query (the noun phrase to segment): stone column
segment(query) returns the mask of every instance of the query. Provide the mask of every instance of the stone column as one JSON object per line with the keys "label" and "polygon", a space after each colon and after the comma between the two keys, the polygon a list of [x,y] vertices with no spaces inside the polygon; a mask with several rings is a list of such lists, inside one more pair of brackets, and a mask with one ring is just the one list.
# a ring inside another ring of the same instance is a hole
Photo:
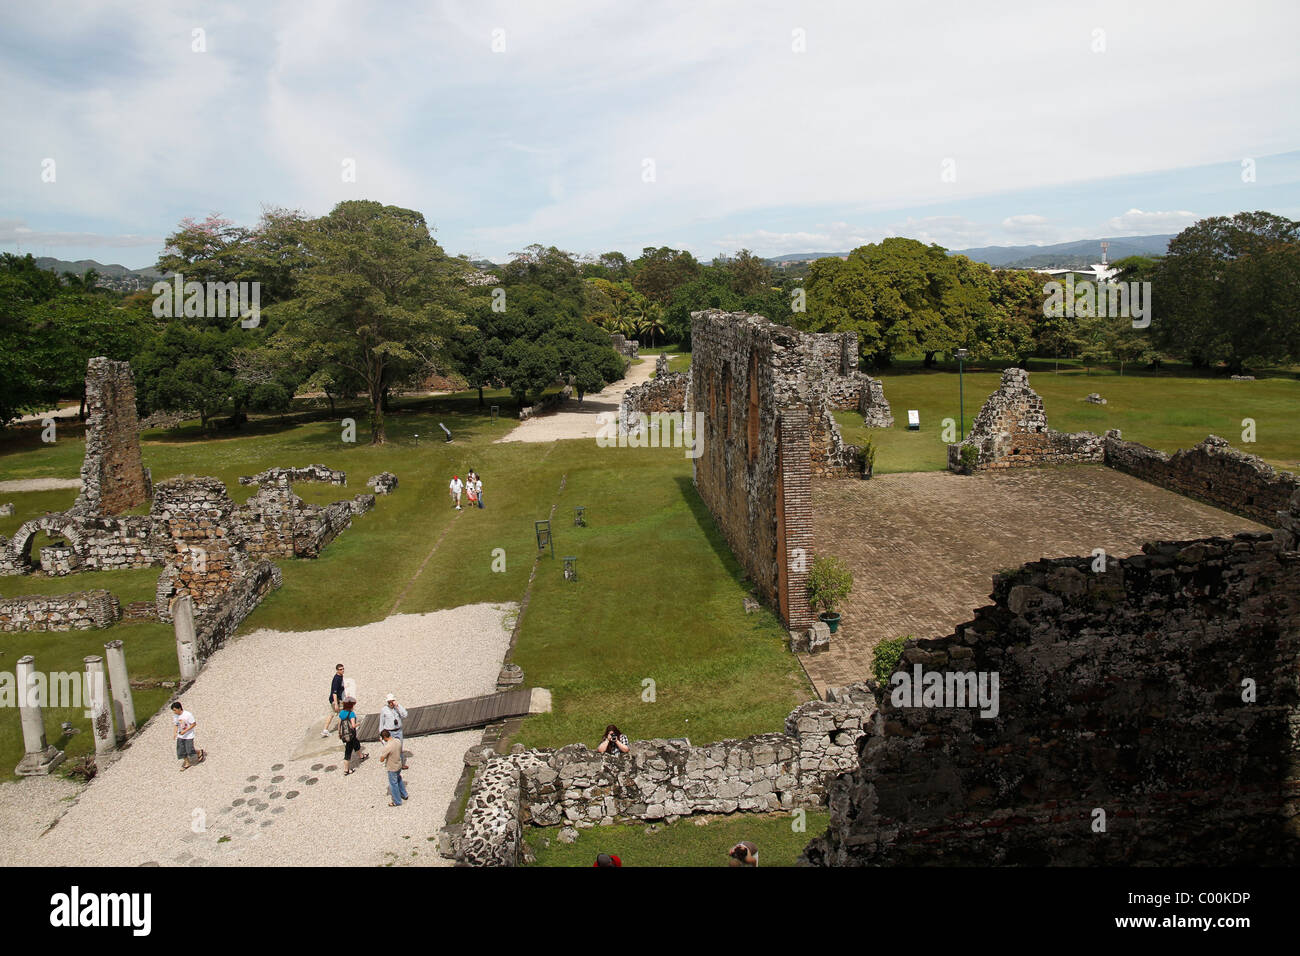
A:
{"label": "stone column", "polygon": [[84,697],[91,716],[92,730],[94,737],[96,755],[111,753],[115,748],[115,738],[112,713],[108,696],[103,657],[87,655],[84,659],[85,667],[85,682]]}
{"label": "stone column", "polygon": [[196,650],[196,637],[192,599],[188,593],[182,592],[173,601],[172,610],[181,682],[193,681],[197,676],[198,666]]}
{"label": "stone column", "polygon": [[28,654],[16,662],[16,675],[20,715],[25,754],[15,771],[19,776],[48,774],[64,760],[64,753],[49,745],[45,733],[41,703],[34,693],[32,682],[35,672],[34,658]]}
{"label": "stone column", "polygon": [[105,645],[114,720],[118,733],[120,742],[133,735],[136,729],[136,720],[122,640],[115,640]]}

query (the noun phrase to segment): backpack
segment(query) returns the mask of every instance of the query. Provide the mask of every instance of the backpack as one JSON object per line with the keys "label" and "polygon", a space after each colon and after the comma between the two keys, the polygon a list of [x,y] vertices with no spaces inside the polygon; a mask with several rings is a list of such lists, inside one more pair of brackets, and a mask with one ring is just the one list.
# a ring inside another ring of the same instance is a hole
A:
{"label": "backpack", "polygon": [[[339,734],[340,740],[346,744],[355,741],[356,732],[351,723],[351,718],[355,716],[355,712],[349,711],[340,712],[340,719]],[[341,714],[348,713],[350,717],[345,719]]]}

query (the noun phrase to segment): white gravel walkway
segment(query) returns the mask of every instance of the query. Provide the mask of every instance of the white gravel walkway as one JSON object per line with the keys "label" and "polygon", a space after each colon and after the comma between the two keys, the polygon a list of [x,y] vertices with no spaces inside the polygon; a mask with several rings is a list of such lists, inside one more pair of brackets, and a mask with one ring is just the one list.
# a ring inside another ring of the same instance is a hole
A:
{"label": "white gravel walkway", "polygon": [[78,489],[82,488],[82,479],[77,479],[39,478],[41,479],[19,479],[0,481],[0,494],[11,492],[26,492],[56,490],[72,488]]}
{"label": "white gravel walkway", "polygon": [[625,379],[608,385],[599,393],[586,395],[581,406],[576,399],[570,399],[559,406],[555,412],[534,417],[524,421],[496,442],[551,442],[564,439],[596,438],[598,429],[596,418],[598,413],[617,414],[623,394],[630,388],[650,380],[656,364],[647,356],[632,364]]}
{"label": "white gravel walkway", "polygon": [[449,865],[437,854],[437,837],[462,769],[464,752],[482,739],[480,731],[417,737],[408,742],[409,770],[403,774],[412,799],[399,808],[388,807],[387,781],[374,743],[366,745],[373,755],[353,776],[343,777],[342,746],[336,737],[320,738],[334,665],[342,661],[356,683],[359,713],[376,712],[391,691],[406,708],[492,692],[509,640],[507,621],[517,606],[478,604],[421,615],[399,615],[371,625],[311,632],[257,631],[233,642],[214,656],[182,701],[198,720],[197,745],[209,751],[207,760],[182,773],[175,758],[170,716],[156,717],[119,759],[103,770],[53,828],[37,839],[34,835],[67,806],[58,800],[74,789],[65,782],[35,779],[0,785],[0,865],[269,865],[300,866]]}

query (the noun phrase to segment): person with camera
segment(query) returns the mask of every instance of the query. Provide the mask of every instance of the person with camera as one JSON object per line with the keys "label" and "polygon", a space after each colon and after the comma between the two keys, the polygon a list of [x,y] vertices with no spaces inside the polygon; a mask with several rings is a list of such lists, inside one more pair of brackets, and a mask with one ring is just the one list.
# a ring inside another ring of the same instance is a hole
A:
{"label": "person with camera", "polygon": [[627,738],[615,725],[611,724],[607,726],[603,740],[596,749],[597,753],[608,754],[628,753],[630,749]]}

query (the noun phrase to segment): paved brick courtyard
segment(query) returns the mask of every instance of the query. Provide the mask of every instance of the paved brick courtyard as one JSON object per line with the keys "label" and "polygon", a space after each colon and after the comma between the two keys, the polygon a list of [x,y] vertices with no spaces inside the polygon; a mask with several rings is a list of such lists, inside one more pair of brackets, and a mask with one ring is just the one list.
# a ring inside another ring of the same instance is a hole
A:
{"label": "paved brick courtyard", "polygon": [[842,611],[843,621],[828,653],[800,656],[818,692],[870,676],[871,653],[877,641],[902,635],[929,637],[948,635],[988,601],[993,573],[1042,558],[1089,554],[1098,547],[1117,558],[1137,553],[1145,541],[1185,539],[1263,529],[1260,525],[1101,466],[1077,466],[982,473],[964,477],[942,472],[884,475],[867,481],[825,480],[813,483],[815,553],[841,556],[854,572],[855,588]]}

